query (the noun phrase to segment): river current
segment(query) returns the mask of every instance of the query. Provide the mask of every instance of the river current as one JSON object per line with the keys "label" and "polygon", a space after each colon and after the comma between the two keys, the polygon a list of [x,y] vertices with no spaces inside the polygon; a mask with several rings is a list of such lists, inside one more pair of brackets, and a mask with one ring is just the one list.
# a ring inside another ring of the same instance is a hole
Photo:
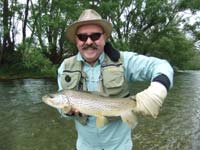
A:
{"label": "river current", "polygon": [[[43,79],[22,79],[20,80],[16,80],[0,81],[0,150],[75,150],[76,133],[73,122],[60,117],[59,113],[54,109],[41,102],[41,98],[44,94],[57,91],[57,84],[55,80]],[[133,131],[133,136],[134,148],[137,150],[200,150],[200,71],[184,71],[186,72],[175,73],[174,86],[170,91],[157,119],[140,115],[138,115],[138,126]],[[137,83],[130,86],[130,87],[134,93],[143,89],[149,84]]]}

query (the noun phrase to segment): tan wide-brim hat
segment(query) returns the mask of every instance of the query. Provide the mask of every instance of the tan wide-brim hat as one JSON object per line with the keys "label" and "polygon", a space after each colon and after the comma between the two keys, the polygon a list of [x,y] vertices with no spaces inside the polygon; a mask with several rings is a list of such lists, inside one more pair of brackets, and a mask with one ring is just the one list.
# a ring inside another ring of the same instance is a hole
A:
{"label": "tan wide-brim hat", "polygon": [[76,33],[78,28],[79,27],[83,25],[92,24],[98,25],[102,27],[107,36],[107,38],[111,35],[112,29],[112,24],[109,22],[103,19],[102,18],[97,12],[91,9],[87,9],[85,10],[84,10],[80,16],[77,21],[69,26],[68,27],[66,30],[67,37],[70,41],[75,42]]}

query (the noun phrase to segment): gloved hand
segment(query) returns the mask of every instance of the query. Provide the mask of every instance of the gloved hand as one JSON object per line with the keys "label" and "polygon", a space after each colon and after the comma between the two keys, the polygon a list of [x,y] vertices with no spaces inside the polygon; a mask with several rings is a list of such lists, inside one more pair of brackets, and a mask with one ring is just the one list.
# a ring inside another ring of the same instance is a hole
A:
{"label": "gloved hand", "polygon": [[145,115],[150,115],[154,118],[156,118],[159,113],[160,108],[162,105],[167,95],[167,88],[166,90],[165,86],[158,82],[151,82],[150,86],[148,88],[141,92],[136,94],[135,96],[136,104],[135,112],[139,112]]}

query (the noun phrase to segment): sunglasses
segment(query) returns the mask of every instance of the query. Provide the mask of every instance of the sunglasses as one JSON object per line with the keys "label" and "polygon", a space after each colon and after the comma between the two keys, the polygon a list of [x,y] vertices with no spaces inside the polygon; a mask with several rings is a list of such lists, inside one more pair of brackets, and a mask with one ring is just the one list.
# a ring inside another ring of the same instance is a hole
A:
{"label": "sunglasses", "polygon": [[86,42],[88,38],[88,37],[93,41],[94,41],[98,40],[101,36],[101,35],[105,33],[93,33],[89,35],[85,34],[77,34],[78,39],[81,41]]}

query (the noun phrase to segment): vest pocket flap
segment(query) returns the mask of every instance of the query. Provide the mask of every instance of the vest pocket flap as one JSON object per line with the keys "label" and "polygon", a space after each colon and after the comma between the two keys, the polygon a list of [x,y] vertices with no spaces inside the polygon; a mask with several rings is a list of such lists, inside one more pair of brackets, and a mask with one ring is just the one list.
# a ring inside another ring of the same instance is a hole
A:
{"label": "vest pocket flap", "polygon": [[62,83],[61,81],[62,87],[64,89],[73,89],[77,87],[81,77],[81,73],[78,71],[64,71],[61,76]]}
{"label": "vest pocket flap", "polygon": [[123,85],[124,81],[124,77],[122,68],[115,67],[109,66],[111,67],[106,67],[103,72],[102,75],[103,73],[103,83],[106,88],[112,88],[121,87]]}

